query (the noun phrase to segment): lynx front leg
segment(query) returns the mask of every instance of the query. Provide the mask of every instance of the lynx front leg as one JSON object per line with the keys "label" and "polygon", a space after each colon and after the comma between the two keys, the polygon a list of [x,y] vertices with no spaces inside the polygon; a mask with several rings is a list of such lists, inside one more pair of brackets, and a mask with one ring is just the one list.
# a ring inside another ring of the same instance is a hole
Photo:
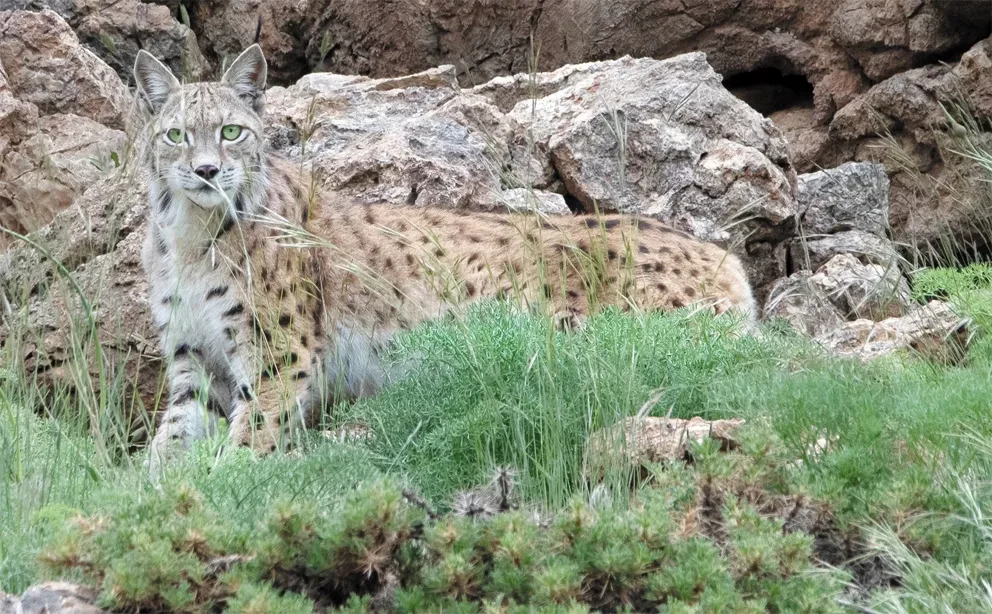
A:
{"label": "lynx front leg", "polygon": [[183,452],[195,441],[209,436],[216,429],[216,415],[207,411],[207,407],[210,402],[209,377],[205,369],[200,351],[185,344],[174,347],[172,360],[167,373],[170,392],[169,404],[152,442],[149,469],[154,477],[160,475],[163,465]]}
{"label": "lynx front leg", "polygon": [[297,346],[263,364],[254,386],[242,381],[234,392],[235,398],[231,420],[231,437],[235,445],[251,447],[258,454],[267,454],[290,443],[292,430],[302,425],[309,410],[311,399],[312,354],[308,349]]}

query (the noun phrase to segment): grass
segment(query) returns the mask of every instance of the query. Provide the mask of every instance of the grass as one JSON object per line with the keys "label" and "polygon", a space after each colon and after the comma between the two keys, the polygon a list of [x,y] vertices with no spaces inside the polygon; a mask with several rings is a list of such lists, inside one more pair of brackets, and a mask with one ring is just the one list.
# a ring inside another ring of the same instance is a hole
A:
{"label": "grass", "polygon": [[[992,360],[981,332],[992,321],[977,311],[978,337],[966,364],[944,368],[904,355],[866,365],[826,357],[808,342],[771,322],[758,337],[735,334],[735,322],[688,313],[638,315],[606,311],[572,334],[557,331],[546,319],[490,304],[473,309],[464,319],[433,322],[403,337],[390,360],[417,358],[411,374],[378,396],[336,408],[326,428],[367,425],[374,435],[367,441],[336,443],[312,432],[298,453],[255,460],[243,451],[220,450],[223,436],[203,443],[166,478],[160,491],[147,481],[139,458],[103,453],[66,401],[43,416],[26,409],[35,401],[14,371],[4,371],[0,399],[0,588],[16,592],[42,577],[65,576],[100,584],[105,605],[128,611],[150,603],[191,611],[224,605],[236,611],[308,611],[313,605],[344,604],[348,591],[358,591],[351,606],[362,612],[384,581],[341,571],[342,544],[327,536],[343,529],[334,518],[352,508],[356,524],[383,512],[367,503],[375,492],[409,522],[392,539],[385,559],[404,584],[394,598],[410,612],[422,607],[474,608],[483,603],[558,603],[548,595],[572,595],[558,604],[611,609],[662,603],[672,611],[771,611],[833,611],[848,582],[863,582],[856,565],[829,573],[805,532],[783,543],[784,504],[818,506],[830,519],[831,540],[899,575],[902,587],[875,586],[863,603],[892,612],[916,612],[946,604],[981,604],[989,571],[989,450],[992,426],[987,419]],[[583,444],[589,433],[642,411],[657,415],[745,418],[744,447],[732,462],[725,454],[700,450],[692,467],[654,467],[634,498],[626,496],[633,477],[630,467],[618,467],[598,490],[582,474]],[[465,505],[465,489],[484,484],[497,466],[511,466],[520,510],[476,525],[446,513]],[[497,570],[490,533],[522,531],[539,545],[529,572]],[[585,508],[605,523],[599,539],[622,548],[602,561],[563,536],[562,522]],[[303,513],[321,540],[303,539],[272,553],[272,531]],[[713,485],[720,484],[718,533],[686,528]],[[952,299],[983,291],[985,277],[942,270],[924,277],[955,288]],[[664,543],[639,554],[630,526],[667,517]],[[787,550],[796,572],[752,583],[741,569],[781,564]],[[781,595],[832,595],[803,606],[769,606]],[[598,565],[631,565],[621,585],[597,575]],[[219,575],[210,570],[224,556],[256,557]],[[683,584],[696,573],[706,590],[682,604]],[[433,520],[414,504],[402,504],[402,488],[425,498]],[[177,504],[195,500],[196,515],[176,519]],[[332,590],[323,584],[329,574],[352,582]],[[518,592],[493,588],[506,581]],[[758,560],[741,567],[746,552]]]}

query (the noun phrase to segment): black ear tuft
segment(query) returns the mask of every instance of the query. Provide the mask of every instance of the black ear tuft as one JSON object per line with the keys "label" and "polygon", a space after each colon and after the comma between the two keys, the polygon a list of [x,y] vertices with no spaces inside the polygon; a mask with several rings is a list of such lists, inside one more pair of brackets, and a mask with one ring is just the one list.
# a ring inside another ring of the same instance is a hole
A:
{"label": "black ear tuft", "polygon": [[233,88],[242,99],[246,101],[256,112],[261,113],[264,107],[264,92],[267,74],[267,67],[262,50],[258,44],[254,44],[241,53],[227,70],[222,78],[221,82]]}
{"label": "black ear tuft", "polygon": [[179,88],[180,83],[168,68],[145,50],[140,50],[137,55],[133,72],[138,91],[138,97],[148,112],[156,114],[174,90]]}

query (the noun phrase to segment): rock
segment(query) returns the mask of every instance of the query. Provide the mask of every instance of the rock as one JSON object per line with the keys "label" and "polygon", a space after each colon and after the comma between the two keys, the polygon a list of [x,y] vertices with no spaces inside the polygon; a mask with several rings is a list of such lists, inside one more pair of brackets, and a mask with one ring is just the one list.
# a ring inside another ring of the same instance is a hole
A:
{"label": "rock", "polygon": [[968,239],[987,217],[983,207],[970,207],[961,203],[980,202],[987,196],[986,172],[969,156],[971,147],[987,151],[992,145],[992,137],[979,130],[952,125],[945,113],[946,108],[961,120],[966,115],[982,118],[992,115],[992,44],[985,39],[969,49],[956,64],[935,64],[899,73],[873,86],[836,113],[830,124],[831,139],[858,145],[857,158],[884,161],[891,176],[891,222],[896,240],[923,247],[943,242],[948,236]]}
{"label": "rock", "polygon": [[959,362],[965,354],[968,337],[969,322],[956,314],[949,304],[939,301],[932,301],[926,305],[920,305],[903,317],[888,319],[878,322],[862,319],[846,323],[837,329],[818,336],[816,340],[831,352],[844,356],[856,357],[866,361],[908,350],[921,354],[929,360],[951,363]]}
{"label": "rock", "polygon": [[504,191],[499,195],[499,200],[504,203],[509,210],[523,212],[532,211],[547,215],[565,215],[571,213],[562,194],[523,188],[516,188]]}
{"label": "rock", "polygon": [[65,582],[47,582],[35,585],[26,590],[20,598],[0,593],[0,614],[103,614],[103,610],[94,605],[98,592],[91,588]]}
{"label": "rock", "polygon": [[883,165],[870,163],[848,163],[835,168],[798,176],[797,200],[803,213],[802,228],[805,233],[818,234],[828,234],[851,230],[858,230],[874,234],[879,237],[885,237],[888,227],[889,191],[889,181]]}
{"label": "rock", "polygon": [[783,318],[792,328],[809,337],[815,337],[833,330],[845,323],[844,315],[833,303],[820,285],[811,281],[813,274],[809,271],[800,271],[786,278],[781,279],[771,286],[763,311],[763,318]]}
{"label": "rock", "polygon": [[849,254],[865,265],[872,264],[888,268],[901,268],[903,260],[890,240],[859,230],[852,230],[826,235],[815,235],[802,237],[792,240],[790,247],[790,259],[794,268],[804,270],[817,270],[833,257],[843,254]]}
{"label": "rock", "polygon": [[[36,230],[51,221],[58,212],[68,207],[91,184],[115,168],[123,154],[126,138],[122,131],[110,129],[84,117],[56,114],[29,121],[30,128],[36,130],[34,135],[6,148],[0,147],[0,212],[0,225],[22,234]],[[0,238],[0,246],[5,246],[10,241],[6,235]]]}
{"label": "rock", "polygon": [[781,0],[741,6],[736,2],[659,3],[648,0],[609,0],[590,5],[582,0],[511,0],[495,3],[467,3],[454,0],[406,0],[326,3],[309,0],[273,0],[260,4],[246,0],[206,0],[188,5],[194,25],[208,54],[215,59],[236,53],[259,36],[279,83],[291,82],[312,69],[383,77],[415,72],[440,64],[456,64],[465,83],[482,83],[501,75],[532,72],[534,62],[547,69],[623,56],[665,58],[692,51],[704,51],[718,72],[729,77],[772,71],[767,87],[790,90],[772,81],[795,75],[812,91],[795,93],[801,104],[815,102],[823,121],[871,83],[940,58],[949,51],[965,48],[988,35],[989,13],[973,3],[924,0],[906,3],[857,0],[808,6],[789,0]]}
{"label": "rock", "polygon": [[437,80],[434,87],[392,87],[392,80],[346,79],[317,74],[307,76],[290,88],[273,88],[269,95],[269,131],[296,134],[286,139],[286,152],[293,158],[306,158],[317,170],[322,185],[355,202],[459,208],[492,209],[503,208],[497,197],[502,188],[499,170],[508,157],[508,126],[502,114],[482,97],[461,94],[445,80]]}
{"label": "rock", "polygon": [[194,32],[175,18],[176,13],[165,6],[136,0],[76,0],[80,10],[80,16],[70,23],[83,43],[114,69],[125,83],[131,82],[134,63],[138,50],[143,49],[151,53],[170,68],[176,74],[188,81],[198,81],[208,77],[211,67],[200,51]]}
{"label": "rock", "polygon": [[[702,238],[738,247],[748,266],[754,284],[759,287],[783,274],[780,243],[794,232],[797,209],[794,198],[795,177],[788,160],[786,143],[772,124],[728,93],[700,53],[664,61],[624,59],[566,68],[533,76],[532,100],[522,99],[524,77],[502,78],[467,91],[458,89],[453,66],[384,81],[322,74],[308,75],[289,88],[273,88],[269,94],[269,136],[294,157],[307,158],[319,171],[321,184],[357,202],[501,210],[508,191],[522,189],[563,195],[541,197],[563,214],[566,199],[587,211],[621,211],[655,217]],[[604,104],[607,100],[623,101],[612,113]],[[735,218],[746,210],[748,220],[734,225]],[[618,148],[617,134],[623,139],[624,149]]]}
{"label": "rock", "polygon": [[[67,207],[91,184],[119,164],[125,148],[125,134],[118,128],[123,126],[130,111],[130,95],[112,70],[80,45],[61,18],[49,11],[38,13],[17,11],[0,13],[0,225],[19,234],[32,231],[51,221],[57,213]],[[0,249],[6,248],[13,240],[8,234],[0,234]]]}
{"label": "rock", "polygon": [[691,457],[689,449],[690,442],[699,443],[708,438],[717,440],[724,451],[739,448],[735,433],[745,422],[740,419],[708,421],[696,416],[689,420],[673,418],[633,416],[615,425],[591,434],[585,446],[584,467],[587,478],[595,482],[601,480],[608,470],[631,467],[638,473],[650,464],[687,460]]}
{"label": "rock", "polygon": [[[625,59],[596,65],[596,73],[577,73],[570,66],[563,75],[541,78],[543,97],[518,102],[509,113],[515,127],[517,142],[532,141],[537,156],[547,153],[552,168],[568,193],[586,210],[617,211],[654,217],[704,239],[737,246],[758,288],[783,274],[779,261],[762,244],[775,246],[794,232],[796,216],[795,179],[783,137],[771,123],[728,93],[702,54],[695,53],[663,61]],[[533,175],[529,167],[521,168],[520,158],[513,158],[514,171],[518,177]],[[496,87],[489,87],[487,95],[497,98]],[[515,92],[517,83],[508,81],[506,87]],[[552,92],[551,84],[561,84]]]}
{"label": "rock", "polygon": [[797,173],[811,173],[823,168],[834,168],[855,158],[858,146],[854,143],[834,138],[830,134],[828,126],[818,124],[815,115],[815,108],[798,106],[785,109],[771,113],[768,117],[787,137],[790,157]]}
{"label": "rock", "polygon": [[897,266],[864,265],[850,254],[841,254],[828,261],[810,279],[810,283],[818,287],[840,311],[842,315],[851,318],[865,318],[875,320],[903,315],[912,303],[908,283]]}
{"label": "rock", "polygon": [[177,20],[178,3],[171,7],[161,2],[155,3],[138,0],[0,0],[0,10],[22,9],[35,11],[49,9],[62,17],[75,32],[83,44],[116,71],[123,82],[128,83],[138,49],[145,49],[165,63],[178,75],[183,75],[190,80],[199,80],[207,75],[209,65],[200,52],[194,32]]}
{"label": "rock", "polygon": [[[153,408],[159,374],[157,355],[157,333],[151,321],[147,300],[145,279],[140,263],[140,245],[144,235],[145,185],[132,160],[94,184],[77,201],[32,237],[51,257],[45,258],[34,248],[20,244],[0,255],[0,297],[15,310],[12,317],[0,327],[0,343],[14,336],[22,340],[24,369],[38,375],[40,384],[57,389],[86,389],[77,376],[90,370],[96,379],[101,368],[123,384],[122,412],[133,417],[136,425],[142,423],[142,407]],[[86,311],[80,305],[76,288],[52,262],[62,262],[90,305],[102,351],[102,364],[92,359],[93,345],[88,333]],[[81,355],[87,359],[82,368],[74,362]],[[141,401],[134,412],[133,400]]]}
{"label": "rock", "polygon": [[39,12],[17,11],[0,12],[0,61],[5,69],[8,86],[19,101],[35,105],[41,114],[69,114],[84,117],[111,128],[123,130],[132,105],[132,99],[127,89],[111,68],[83,46],[65,21],[52,11],[46,10]]}
{"label": "rock", "polygon": [[886,266],[863,264],[851,254],[841,254],[832,258],[813,274],[808,271],[801,271],[779,281],[772,287],[764,312],[765,317],[783,317],[799,332],[814,337],[835,329],[848,319],[866,318],[875,320],[902,315],[910,308],[912,301],[908,284],[897,265]]}
{"label": "rock", "polygon": [[[787,137],[795,168],[805,173],[851,161],[883,161],[893,178],[893,231],[898,241],[934,241],[942,229],[965,233],[963,217],[953,203],[970,202],[983,187],[980,179],[943,166],[941,153],[917,120],[896,115],[932,114],[934,97],[926,86],[882,87],[885,80],[916,70],[955,75],[963,93],[974,102],[979,117],[989,117],[992,100],[987,53],[977,49],[990,32],[990,15],[981,2],[934,0],[853,0],[815,4],[781,0],[742,3],[737,0],[681,3],[646,0],[605,0],[592,6],[585,0],[506,0],[499,2],[461,2],[454,0],[392,0],[321,2],[313,0],[207,0],[185,4],[207,59],[217,66],[258,38],[269,58],[271,83],[287,85],[314,69],[382,78],[412,73],[443,64],[455,65],[462,85],[484,84],[509,74],[523,74],[628,55],[661,59],[701,50],[732,91],[775,120]],[[920,171],[935,178],[930,189],[922,189],[902,167],[898,157],[884,153],[894,142],[912,158],[927,158]],[[539,78],[518,78],[518,91],[545,97]],[[974,45],[956,64],[953,56]],[[893,139],[878,140],[877,135],[889,132]],[[54,7],[70,0],[48,0]]]}

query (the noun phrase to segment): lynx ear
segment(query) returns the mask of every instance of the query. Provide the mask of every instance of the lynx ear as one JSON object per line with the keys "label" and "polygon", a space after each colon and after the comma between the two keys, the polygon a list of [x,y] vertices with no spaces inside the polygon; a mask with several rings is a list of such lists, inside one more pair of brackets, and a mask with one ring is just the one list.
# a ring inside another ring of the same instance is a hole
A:
{"label": "lynx ear", "polygon": [[157,113],[173,91],[179,88],[180,83],[168,68],[145,50],[140,50],[137,55],[133,71],[138,90],[139,98],[148,111],[153,114]]}
{"label": "lynx ear", "polygon": [[264,107],[264,92],[267,74],[267,65],[262,50],[258,44],[254,44],[241,53],[226,71],[221,81],[235,90],[238,96],[253,108],[257,113],[261,113]]}

